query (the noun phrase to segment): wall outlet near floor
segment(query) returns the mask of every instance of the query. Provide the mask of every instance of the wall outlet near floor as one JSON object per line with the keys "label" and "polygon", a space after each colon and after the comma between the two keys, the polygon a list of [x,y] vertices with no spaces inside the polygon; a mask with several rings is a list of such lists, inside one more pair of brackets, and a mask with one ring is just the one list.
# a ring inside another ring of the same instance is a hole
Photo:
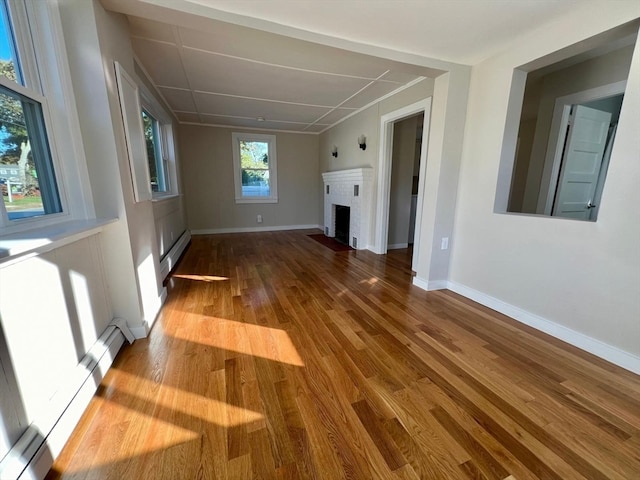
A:
{"label": "wall outlet near floor", "polygon": [[262,215],[258,214],[257,217],[257,223],[261,223],[263,222],[263,218]]}
{"label": "wall outlet near floor", "polygon": [[441,242],[441,250],[447,250],[449,245],[449,238],[447,237],[442,237]]}

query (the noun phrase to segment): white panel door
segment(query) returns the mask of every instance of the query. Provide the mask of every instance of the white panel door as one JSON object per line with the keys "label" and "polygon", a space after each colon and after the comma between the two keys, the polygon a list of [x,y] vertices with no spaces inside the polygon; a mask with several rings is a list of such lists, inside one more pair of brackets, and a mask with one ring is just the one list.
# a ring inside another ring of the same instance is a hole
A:
{"label": "white panel door", "polygon": [[594,203],[594,198],[606,143],[611,117],[611,113],[601,111],[579,105],[575,109],[572,123],[564,152],[560,178],[552,215],[570,218],[589,220]]}

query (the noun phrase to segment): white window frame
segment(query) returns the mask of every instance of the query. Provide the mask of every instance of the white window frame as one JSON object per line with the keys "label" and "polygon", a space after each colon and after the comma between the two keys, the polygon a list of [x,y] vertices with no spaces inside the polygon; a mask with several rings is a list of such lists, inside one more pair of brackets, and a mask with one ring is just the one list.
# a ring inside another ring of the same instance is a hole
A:
{"label": "white window frame", "polygon": [[[234,169],[235,201],[237,204],[244,203],[278,203],[277,178],[277,160],[276,135],[238,132],[232,132],[232,146]],[[270,196],[244,196],[242,192],[242,171],[240,155],[240,141],[252,141],[268,143],[269,167],[269,184]]]}
{"label": "white window frame", "polygon": [[6,0],[24,82],[24,86],[0,76],[0,82],[3,86],[34,100],[41,104],[44,124],[62,212],[21,219],[8,220],[4,202],[0,202],[0,236],[17,233],[72,220],[83,220],[95,218],[95,214],[79,124],[60,19],[56,4],[52,2],[34,2],[22,0]]}
{"label": "white window frame", "polygon": [[173,136],[173,127],[171,118],[153,95],[143,86],[139,86],[140,100],[141,108],[154,118],[158,123],[157,133],[159,137],[157,142],[158,152],[161,158],[163,176],[166,190],[161,192],[152,192],[152,199],[160,199],[178,194],[177,172],[175,162],[176,157],[175,152],[175,144]]}

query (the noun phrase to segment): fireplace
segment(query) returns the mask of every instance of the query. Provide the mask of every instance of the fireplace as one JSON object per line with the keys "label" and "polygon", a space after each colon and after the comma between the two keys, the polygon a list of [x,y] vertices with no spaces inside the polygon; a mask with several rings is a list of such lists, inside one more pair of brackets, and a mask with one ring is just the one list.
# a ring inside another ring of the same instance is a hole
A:
{"label": "fireplace", "polygon": [[335,205],[335,240],[346,245],[349,245],[350,221],[350,207],[341,205]]}
{"label": "fireplace", "polygon": [[[369,243],[369,227],[370,223],[373,186],[373,171],[370,167],[322,173],[324,188],[324,225],[325,235],[332,237],[339,241],[356,249],[365,249]],[[344,221],[344,229],[338,225]],[[342,210],[346,208],[346,216]]]}

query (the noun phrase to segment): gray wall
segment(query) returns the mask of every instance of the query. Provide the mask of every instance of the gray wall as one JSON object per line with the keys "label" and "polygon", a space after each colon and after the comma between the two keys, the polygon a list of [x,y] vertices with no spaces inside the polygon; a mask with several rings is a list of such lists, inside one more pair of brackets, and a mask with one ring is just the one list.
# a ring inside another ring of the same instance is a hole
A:
{"label": "gray wall", "polygon": [[[234,129],[191,125],[181,125],[179,129],[180,156],[182,160],[188,225],[193,233],[204,233],[208,231],[298,226],[322,224],[320,202],[322,185],[318,158],[319,144],[318,135],[287,133],[276,133],[278,193],[279,201],[274,204],[236,204],[235,199],[231,134]],[[263,215],[263,223],[257,223],[257,214]]]}

